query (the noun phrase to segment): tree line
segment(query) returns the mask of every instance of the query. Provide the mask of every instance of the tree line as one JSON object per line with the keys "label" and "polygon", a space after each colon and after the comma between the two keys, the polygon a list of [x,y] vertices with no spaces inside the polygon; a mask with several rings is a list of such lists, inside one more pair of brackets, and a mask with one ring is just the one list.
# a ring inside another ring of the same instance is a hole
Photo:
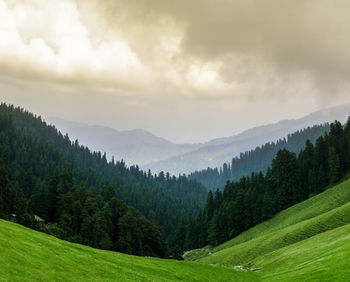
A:
{"label": "tree line", "polygon": [[6,169],[2,161],[0,161],[0,217],[17,222],[31,228],[48,233],[62,239],[102,249],[122,252],[135,255],[165,257],[169,255],[163,231],[159,226],[148,220],[133,208],[129,207],[123,202],[117,199],[113,188],[109,186],[104,186],[100,192],[88,189],[82,185],[75,185],[71,174],[67,171],[57,172],[51,178],[48,186],[42,186],[27,200],[21,191],[9,186]]}
{"label": "tree line", "polygon": [[235,182],[228,182],[223,190],[209,191],[205,207],[200,213],[193,224],[187,226],[184,234],[197,234],[195,239],[182,247],[191,249],[201,247],[207,244],[217,245],[238,235],[242,232],[270,218],[278,212],[304,200],[323,191],[329,186],[339,181],[350,170],[350,119],[345,126],[336,121],[330,125],[330,131],[317,139],[314,146],[310,140],[307,140],[304,148],[298,155],[286,149],[279,150],[276,155],[266,173],[253,173],[249,176],[245,176]]}
{"label": "tree line", "polygon": [[[180,243],[175,231],[181,219],[190,216],[196,216],[205,203],[208,190],[196,181],[187,179],[183,174],[178,177],[171,176],[167,173],[162,172],[157,175],[140,170],[138,166],[127,167],[123,160],[118,161],[112,160],[108,162],[106,154],[99,152],[91,152],[87,147],[80,145],[78,141],[71,141],[67,135],[63,135],[52,126],[48,126],[42,119],[21,108],[2,103],[0,107],[0,156],[6,169],[8,182],[6,189],[10,189],[12,193],[16,194],[21,201],[30,200],[30,205],[27,201],[27,210],[39,213],[37,206],[40,202],[33,199],[43,197],[51,185],[52,178],[58,173],[69,172],[74,180],[75,185],[83,187],[89,192],[90,197],[92,192],[99,196],[104,187],[112,187],[117,199],[118,199],[133,207],[147,218],[150,222],[154,222],[162,228],[165,234],[168,245],[172,248]],[[51,224],[62,222],[61,216],[52,217],[52,213],[41,210],[40,217]],[[76,235],[76,229],[72,234],[65,232],[71,237]],[[94,246],[98,244],[94,241]]]}
{"label": "tree line", "polygon": [[261,172],[265,173],[279,150],[286,149],[297,154],[298,154],[305,144],[306,140],[308,140],[314,144],[318,138],[330,130],[330,123],[326,123],[321,125],[317,125],[300,130],[288,135],[287,137],[276,141],[277,142],[269,142],[252,150],[242,153],[237,157],[232,158],[231,162],[223,164],[223,166],[219,168],[208,168],[204,170],[194,172],[188,175],[188,178],[195,180],[201,183],[210,190],[223,189],[225,186],[227,181],[239,181],[241,177],[248,176],[253,172]]}

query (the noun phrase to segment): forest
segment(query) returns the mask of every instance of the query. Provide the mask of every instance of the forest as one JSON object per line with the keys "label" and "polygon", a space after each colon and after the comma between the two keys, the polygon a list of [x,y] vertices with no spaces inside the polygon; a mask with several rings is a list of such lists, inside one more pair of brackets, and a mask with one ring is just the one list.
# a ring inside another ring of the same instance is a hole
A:
{"label": "forest", "polygon": [[223,190],[209,191],[205,207],[196,220],[193,226],[196,230],[184,231],[198,233],[198,239],[192,242],[191,248],[197,248],[209,244],[214,246],[234,237],[253,226],[270,218],[278,212],[322,192],[330,185],[338,182],[350,170],[350,119],[345,126],[336,121],[330,125],[330,132],[318,137],[314,145],[307,139],[304,148],[298,155],[285,149],[279,150],[265,174],[261,172],[242,177],[239,181],[228,182]]}
{"label": "forest", "polygon": [[287,137],[274,142],[270,142],[249,151],[242,153],[237,157],[233,158],[230,163],[224,163],[222,167],[218,168],[208,168],[204,170],[192,172],[188,177],[201,183],[210,190],[223,189],[225,186],[227,181],[238,181],[244,176],[248,176],[254,172],[261,172],[265,173],[279,150],[286,149],[297,154],[303,149],[307,140],[314,144],[318,138],[330,130],[330,123],[326,123],[321,125],[317,125],[300,130],[288,135]]}
{"label": "forest", "polygon": [[[81,185],[74,185],[72,174],[67,172],[57,173],[51,178],[47,187],[43,186],[27,200],[21,190],[13,189],[7,182],[7,171],[1,162],[0,175],[1,179],[0,188],[1,192],[0,199],[0,214],[2,218],[13,220],[26,226],[35,229],[51,234],[62,239],[102,249],[111,250],[137,255],[167,257],[168,251],[163,232],[159,226],[148,220],[137,211],[116,198],[114,188],[106,186],[98,193]],[[44,217],[47,224],[42,222]]]}
{"label": "forest", "polygon": [[[175,177],[162,172],[157,175],[142,171],[137,166],[127,167],[123,161],[108,161],[106,155],[99,152],[92,152],[77,141],[71,141],[67,135],[64,136],[53,127],[46,124],[42,119],[20,108],[5,104],[0,104],[0,157],[2,161],[3,181],[1,187],[2,201],[7,203],[1,204],[2,217],[9,218],[11,214],[16,214],[18,222],[31,226],[29,215],[37,215],[50,225],[50,230],[57,233],[61,237],[76,242],[84,242],[93,246],[122,250],[136,254],[150,254],[150,251],[128,250],[128,243],[123,244],[121,238],[116,238],[113,229],[117,226],[130,224],[125,235],[128,242],[138,235],[142,246],[148,231],[156,233],[161,245],[166,242],[170,248],[170,253],[178,244],[182,245],[182,238],[177,237],[178,224],[185,218],[196,216],[204,205],[207,195],[207,189],[200,184],[183,176]],[[85,237],[83,230],[87,228],[89,221],[95,222],[102,218],[101,227],[110,230],[109,238],[99,238],[97,234]],[[117,206],[122,207],[126,212],[116,215]],[[107,189],[111,190],[109,198],[102,195]],[[113,221],[114,227],[110,224],[112,217],[117,217],[121,220]],[[152,250],[156,255],[165,256],[161,252]],[[161,239],[163,231],[166,240]],[[127,218],[134,218],[130,222]],[[70,225],[74,222],[74,228]],[[139,226],[134,230],[133,226]],[[140,213],[148,219],[143,218]]]}

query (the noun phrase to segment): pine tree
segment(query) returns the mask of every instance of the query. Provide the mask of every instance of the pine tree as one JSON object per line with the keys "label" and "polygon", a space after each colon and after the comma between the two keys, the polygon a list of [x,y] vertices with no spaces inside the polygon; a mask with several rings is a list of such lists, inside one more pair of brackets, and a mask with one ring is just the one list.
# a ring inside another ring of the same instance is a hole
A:
{"label": "pine tree", "polygon": [[214,202],[212,190],[208,192],[207,201],[204,209],[205,211],[206,217],[206,221],[209,222],[213,216],[214,214]]}
{"label": "pine tree", "polygon": [[340,172],[340,164],[339,157],[334,147],[330,147],[329,150],[328,154],[329,172],[329,178],[331,183],[335,183],[339,180]]}
{"label": "pine tree", "polygon": [[287,207],[293,204],[300,199],[300,192],[298,191],[299,185],[299,176],[297,164],[297,159],[295,154],[288,151],[284,149],[279,151],[276,156],[277,157],[273,160],[272,167],[273,173],[276,184],[278,188],[283,190],[285,195],[284,199],[282,198],[283,207]]}
{"label": "pine tree", "polygon": [[271,218],[274,212],[274,209],[272,201],[270,196],[266,191],[263,197],[262,204],[262,220],[265,220]]}

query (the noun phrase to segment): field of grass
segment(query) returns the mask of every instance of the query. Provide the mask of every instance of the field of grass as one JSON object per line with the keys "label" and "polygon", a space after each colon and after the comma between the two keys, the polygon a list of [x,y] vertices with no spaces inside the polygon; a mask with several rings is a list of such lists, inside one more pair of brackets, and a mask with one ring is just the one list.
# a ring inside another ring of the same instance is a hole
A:
{"label": "field of grass", "polygon": [[212,266],[194,262],[190,262],[139,257],[113,252],[94,249],[89,247],[64,241],[43,233],[37,232],[7,221],[0,220],[0,281],[177,281],[181,280],[190,281],[254,281],[260,278],[255,273],[238,271],[234,269],[220,266]]}
{"label": "field of grass", "polygon": [[330,188],[322,193],[279,213],[273,218],[245,232],[233,239],[215,248],[212,254],[198,260],[202,263],[231,266],[241,265],[251,268],[261,268],[259,273],[263,279],[274,280],[323,280],[345,280],[345,277],[350,277],[350,254],[350,180],[344,180],[343,182]]}
{"label": "field of grass", "polygon": [[253,265],[262,267],[261,274],[263,280],[272,281],[350,281],[350,224],[347,225],[325,232],[310,238],[277,250],[266,255],[258,257],[250,263]]}

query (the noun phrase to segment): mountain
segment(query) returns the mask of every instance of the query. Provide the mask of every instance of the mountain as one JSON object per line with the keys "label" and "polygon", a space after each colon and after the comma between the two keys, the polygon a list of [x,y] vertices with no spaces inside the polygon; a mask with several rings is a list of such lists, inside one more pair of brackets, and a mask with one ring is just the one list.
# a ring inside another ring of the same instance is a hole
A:
{"label": "mountain", "polygon": [[253,173],[249,176],[242,177],[239,181],[227,182],[223,190],[209,191],[205,207],[196,219],[194,224],[190,225],[189,234],[198,234],[197,237],[191,237],[191,248],[193,249],[210,244],[216,246],[243,233],[252,227],[266,220],[271,218],[279,212],[322,192],[330,186],[336,183],[350,172],[350,119],[344,127],[338,120],[330,125],[330,131],[317,139],[314,146],[308,139],[304,148],[298,155],[285,149],[279,150],[265,174],[261,173]]}
{"label": "mountain", "polygon": [[239,181],[244,176],[250,176],[253,172],[257,173],[261,172],[266,173],[267,169],[271,166],[271,163],[279,150],[286,149],[297,154],[304,148],[307,140],[314,144],[319,137],[330,131],[330,124],[326,122],[325,124],[312,126],[295,132],[291,134],[288,134],[286,138],[280,139],[275,142],[269,142],[252,150],[240,153],[239,157],[235,157],[229,163],[225,163],[219,168],[209,168],[202,170],[193,172],[188,175],[188,178],[198,181],[210,190],[222,189],[228,181]]}
{"label": "mountain", "polygon": [[121,131],[108,127],[96,125],[89,125],[82,123],[74,122],[54,117],[50,117],[45,119],[49,124],[53,125],[63,133],[67,133],[73,140],[78,139],[80,143],[88,147],[92,150],[105,152],[110,156],[114,156],[114,158],[119,160],[123,159],[128,165],[144,165],[148,163],[165,159],[192,151],[200,147],[202,144],[175,144],[163,138],[154,135],[147,131],[140,129]]}
{"label": "mountain", "polygon": [[[156,136],[151,133],[141,129],[130,130],[126,131],[119,131],[106,126],[92,125],[64,120],[59,118],[52,117],[45,119],[48,123],[53,125],[63,133],[67,133],[71,135],[71,139],[76,139],[81,140],[77,137],[82,137],[88,140],[93,144],[101,142],[104,142],[104,144],[112,144],[116,147],[121,147],[130,145],[141,144],[150,144],[159,145],[170,144],[172,143],[163,138]],[[71,134],[68,132],[74,129]],[[103,138],[108,138],[108,140],[104,140]]]}
{"label": "mountain", "polygon": [[253,128],[236,135],[228,137],[215,139],[203,144],[201,147],[193,151],[177,156],[172,157],[165,160],[154,162],[141,166],[145,169],[150,169],[154,172],[167,171],[175,175],[182,173],[188,174],[197,170],[205,169],[209,167],[213,168],[222,166],[223,163],[231,162],[231,159],[238,156],[242,152],[248,151],[269,142],[274,142],[285,137],[294,132],[317,124],[321,124],[337,120],[344,123],[350,114],[350,104],[346,104],[321,110],[310,114],[300,119],[293,119],[280,121],[276,123]]}
{"label": "mountain", "polygon": [[212,249],[207,250],[203,249],[188,253],[188,257],[209,265],[241,266],[242,270],[257,269],[263,280],[272,281],[347,281],[350,274],[348,266],[350,262],[350,180],[346,178],[341,182],[332,186],[321,194],[314,196],[279,213],[272,218],[250,229],[236,237]]}
{"label": "mountain", "polygon": [[[207,241],[203,241],[201,245],[207,247],[187,252],[185,258],[203,263],[236,267],[245,271],[253,269],[259,272],[263,280],[282,281],[312,280],[317,281],[346,281],[350,273],[346,266],[350,261],[344,258],[350,254],[350,239],[349,235],[350,225],[350,182],[349,178],[350,166],[349,158],[350,138],[350,119],[344,127],[340,122],[331,123],[329,132],[318,138],[314,145],[308,141],[304,149],[297,155],[284,149],[279,151],[266,174],[255,174],[241,178],[239,182],[227,182],[224,191],[209,192],[205,208],[198,218],[200,227],[196,234],[207,233]],[[199,239],[204,237],[199,234]],[[208,248],[208,243],[213,246]]]}
{"label": "mountain", "polygon": [[79,142],[93,150],[98,151],[106,152],[109,157],[114,156],[115,159],[122,159],[129,165],[138,165],[144,170],[150,169],[154,173],[158,173],[162,171],[169,172],[174,175],[185,174],[204,169],[218,167],[238,156],[242,152],[249,151],[268,142],[275,142],[294,132],[314,125],[337,120],[344,122],[349,115],[350,111],[350,104],[344,105],[321,110],[310,114],[300,119],[283,120],[273,124],[264,125],[249,129],[237,135],[221,138],[214,139],[204,143],[196,144],[175,144],[165,139],[141,129],[122,131],[103,126],[95,125],[89,125],[81,123],[73,122],[54,117],[46,118],[47,122],[55,126],[63,133],[68,133],[71,139],[78,139]]}
{"label": "mountain", "polygon": [[[0,215],[5,203],[7,216],[20,213],[25,215],[23,211],[28,204],[32,212],[51,223],[57,223],[63,238],[68,238],[76,242],[84,241],[83,230],[93,232],[88,227],[96,221],[101,225],[113,226],[110,224],[102,224],[100,219],[106,217],[107,223],[111,219],[110,213],[114,211],[111,206],[117,207],[116,201],[110,202],[112,198],[117,198],[136,210],[149,220],[161,227],[170,246],[174,246],[181,238],[177,238],[176,230],[181,218],[190,214],[195,215],[204,204],[207,194],[207,189],[197,182],[188,180],[185,176],[172,177],[168,174],[152,175],[141,170],[136,166],[127,167],[123,161],[108,161],[105,154],[98,152],[91,152],[89,148],[82,146],[63,135],[53,126],[48,126],[41,118],[21,108],[1,103],[0,107]],[[127,242],[131,242],[133,234],[126,231],[134,225],[140,225],[137,221],[129,219],[140,217],[129,210],[125,217],[121,215],[123,208],[118,209],[118,215],[123,218],[121,225],[117,230],[125,230],[124,235],[129,234]],[[4,194],[5,202],[1,199],[3,194],[2,189],[8,177],[8,195]],[[111,245],[107,237],[100,245]],[[137,243],[128,249],[136,248],[143,250]],[[87,238],[86,242],[94,246],[97,245]],[[116,248],[118,241],[115,237],[112,241]],[[110,231],[111,236],[115,236],[118,232]],[[108,188],[113,191],[103,193]],[[3,161],[3,169],[6,173],[1,173]],[[116,219],[113,224],[119,224]],[[145,237],[147,241],[153,239]],[[83,224],[85,216],[87,221]]]}

